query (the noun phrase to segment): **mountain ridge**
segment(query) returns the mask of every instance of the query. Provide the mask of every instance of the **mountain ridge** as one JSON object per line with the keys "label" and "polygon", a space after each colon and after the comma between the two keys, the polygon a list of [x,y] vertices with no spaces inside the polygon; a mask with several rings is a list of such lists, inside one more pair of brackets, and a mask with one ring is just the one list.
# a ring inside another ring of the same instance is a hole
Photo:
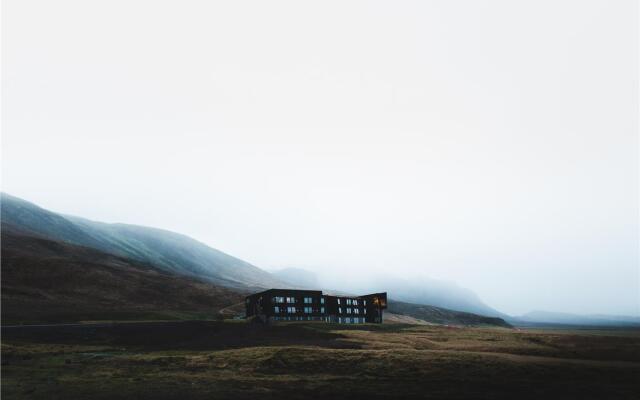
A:
{"label": "mountain ridge", "polygon": [[94,248],[109,253],[152,264],[177,274],[195,277],[230,287],[267,287],[282,283],[266,272],[244,261],[220,251],[185,235],[161,229],[121,223],[112,224],[94,221],[80,217],[59,214],[49,211],[29,202],[2,192],[1,218],[3,226],[11,226],[14,230],[24,232],[36,236]]}

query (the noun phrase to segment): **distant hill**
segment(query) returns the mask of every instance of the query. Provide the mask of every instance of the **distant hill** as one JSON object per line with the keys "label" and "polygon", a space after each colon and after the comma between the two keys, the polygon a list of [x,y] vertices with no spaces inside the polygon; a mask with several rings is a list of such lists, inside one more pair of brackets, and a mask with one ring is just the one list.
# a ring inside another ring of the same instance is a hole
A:
{"label": "distant hill", "polygon": [[[420,280],[410,282],[395,278],[387,277],[386,283],[371,287],[367,290],[358,293],[329,290],[324,291],[336,294],[361,294],[378,291],[387,291],[390,296],[387,321],[391,322],[408,323],[422,323],[456,325],[473,326],[496,326],[507,327],[511,325],[501,317],[495,316],[502,314],[485,305],[474,293],[466,289],[460,288],[453,284],[432,280],[428,281]],[[316,273],[300,268],[286,268],[278,271],[272,272],[276,277],[296,287],[314,289],[321,289]],[[434,305],[425,304],[428,300],[438,304],[445,304],[460,308],[456,310]],[[465,311],[470,309],[488,312],[490,316]],[[414,301],[398,301],[401,299],[411,299]]]}
{"label": "distant hill", "polygon": [[390,300],[387,311],[396,315],[401,315],[410,317],[416,320],[436,324],[463,326],[487,326],[510,327],[512,326],[501,318],[495,317],[491,317],[470,313],[451,310],[439,307]]}
{"label": "distant hill", "polygon": [[459,286],[452,282],[443,281],[421,277],[401,278],[390,276],[379,276],[374,278],[369,286],[369,291],[374,292],[382,290],[386,290],[390,298],[402,302],[427,305],[453,310],[495,317],[504,318],[508,316],[485,304],[473,291]]}
{"label": "distant hill", "polygon": [[628,316],[602,315],[582,315],[567,313],[553,312],[536,310],[518,317],[513,317],[508,320],[517,325],[524,326],[547,325],[564,325],[587,326],[633,326],[640,327],[640,317]]}
{"label": "distant hill", "polygon": [[66,216],[48,211],[16,197],[2,193],[1,213],[2,227],[22,234],[91,248],[144,263],[181,275],[194,277],[228,287],[245,288],[249,287],[260,288],[279,286],[284,284],[268,273],[246,262],[210,247],[187,236],[164,230],[133,225],[121,224],[108,224],[71,216]]}
{"label": "distant hill", "polygon": [[332,289],[335,293],[343,293],[360,294],[378,292],[387,292],[391,299],[408,303],[429,305],[447,309],[507,319],[507,315],[496,310],[485,304],[473,291],[459,286],[452,282],[443,281],[421,277],[401,278],[387,274],[383,275],[369,274],[360,280],[348,280],[324,279],[311,271],[300,268],[287,268],[273,273],[278,278],[299,287]]}

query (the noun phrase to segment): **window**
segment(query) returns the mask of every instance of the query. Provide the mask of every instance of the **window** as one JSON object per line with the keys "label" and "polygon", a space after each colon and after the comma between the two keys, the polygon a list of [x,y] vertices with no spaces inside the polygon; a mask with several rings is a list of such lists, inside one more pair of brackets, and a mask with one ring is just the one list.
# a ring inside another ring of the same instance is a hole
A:
{"label": "window", "polygon": [[293,297],[287,297],[286,300],[287,303],[295,303],[295,298]]}
{"label": "window", "polygon": [[284,297],[283,297],[275,296],[277,297],[273,297],[273,299],[272,299],[274,303],[284,303]]}
{"label": "window", "polygon": [[325,304],[325,298],[323,297],[321,297],[320,302],[321,304]]}
{"label": "window", "polygon": [[352,309],[351,308],[347,308],[346,310],[347,314],[351,314],[352,313]]}
{"label": "window", "polygon": [[321,307],[320,310],[321,313],[325,313],[325,308],[323,307]]}
{"label": "window", "polygon": [[277,313],[281,312],[280,311],[280,307],[279,306],[275,306],[274,308],[274,312]]}
{"label": "window", "polygon": [[356,299],[353,300],[353,305],[357,305],[356,306],[358,305],[358,300]]}
{"label": "window", "polygon": [[310,297],[304,297],[304,303],[307,304],[311,304],[312,302],[312,298]]}
{"label": "window", "polygon": [[290,313],[296,313],[296,307],[287,307],[287,312]]}
{"label": "window", "polygon": [[351,299],[347,299],[346,302],[347,305],[351,305],[352,304],[352,300]]}
{"label": "window", "polygon": [[366,308],[367,302],[366,300],[365,300],[363,300],[363,303]]}
{"label": "window", "polygon": [[312,307],[304,307],[304,313],[310,314],[311,312],[312,314]]}
{"label": "window", "polygon": [[338,313],[342,314],[340,313],[342,313],[342,308],[340,307],[338,307]]}
{"label": "window", "polygon": [[345,319],[346,324],[347,323],[351,323],[351,318],[347,317]]}
{"label": "window", "polygon": [[359,309],[355,308],[354,311],[355,314],[359,314]]}

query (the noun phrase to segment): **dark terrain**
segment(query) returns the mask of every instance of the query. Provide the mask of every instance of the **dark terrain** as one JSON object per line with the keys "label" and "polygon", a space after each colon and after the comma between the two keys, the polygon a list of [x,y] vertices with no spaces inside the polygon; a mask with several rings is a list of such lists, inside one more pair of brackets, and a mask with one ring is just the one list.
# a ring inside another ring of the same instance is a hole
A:
{"label": "dark terrain", "polygon": [[450,328],[438,326],[386,325],[360,325],[348,326],[320,323],[281,324],[269,327],[240,321],[210,322],[125,323],[84,326],[3,328],[3,399],[174,399],[244,399],[267,398],[323,399],[376,398],[468,398],[503,399],[524,398],[637,399],[640,387],[640,331],[519,331],[510,329]]}

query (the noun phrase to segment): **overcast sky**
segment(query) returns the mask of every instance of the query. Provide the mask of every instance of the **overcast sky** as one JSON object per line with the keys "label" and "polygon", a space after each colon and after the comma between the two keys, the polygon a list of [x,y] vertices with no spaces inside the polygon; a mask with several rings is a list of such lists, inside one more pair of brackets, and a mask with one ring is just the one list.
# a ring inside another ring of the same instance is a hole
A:
{"label": "overcast sky", "polygon": [[488,305],[513,315],[536,309],[585,313],[640,314],[638,86],[638,3],[634,1],[268,1],[47,1],[7,0],[3,2],[3,94],[2,189],[52,210],[104,221],[148,225],[184,233],[263,268],[296,267],[331,270],[336,274],[376,271],[449,280],[474,290]]}

